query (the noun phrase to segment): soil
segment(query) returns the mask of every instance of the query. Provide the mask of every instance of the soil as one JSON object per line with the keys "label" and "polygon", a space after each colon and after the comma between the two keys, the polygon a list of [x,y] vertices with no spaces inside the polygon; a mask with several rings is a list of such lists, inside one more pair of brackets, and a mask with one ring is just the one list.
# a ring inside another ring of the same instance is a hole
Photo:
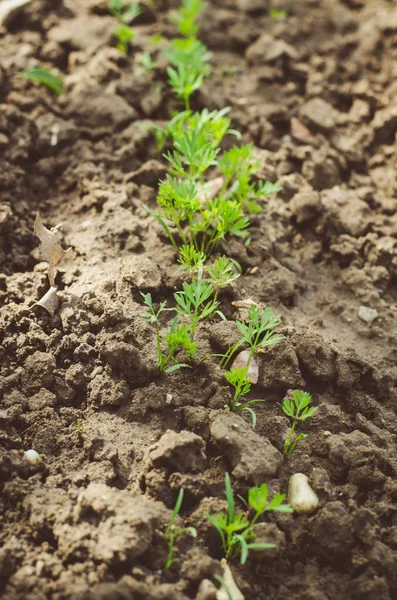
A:
{"label": "soil", "polygon": [[[243,274],[219,299],[228,322],[203,325],[199,332],[200,353],[219,352],[233,340],[235,319],[244,316],[244,300],[271,307],[281,318],[285,341],[261,354],[259,380],[252,393],[267,400],[257,407],[258,424],[254,432],[247,418],[223,411],[231,393],[215,358],[163,377],[157,373],[154,331],[140,316],[143,310],[140,290],[170,303],[181,282],[174,250],[143,204],[155,208],[156,189],[165,169],[151,126],[166,121],[178,105],[167,86],[162,42],[153,45],[153,35],[174,36],[174,26],[166,18],[175,3],[164,0],[147,4],[134,26],[136,36],[127,58],[117,51],[112,34],[115,24],[102,0],[32,0],[0,33],[0,301],[0,594],[6,600],[166,600],[213,600],[215,588],[201,582],[220,573],[220,541],[205,515],[224,508],[224,474],[230,472],[236,493],[245,494],[250,485],[266,481],[272,494],[286,491],[291,474],[305,472],[321,502],[311,515],[270,515],[262,538],[276,543],[276,549],[253,553],[245,567],[232,563],[233,574],[245,598],[261,600],[391,600],[397,597],[397,417],[396,413],[397,185],[397,6],[394,0],[273,0],[272,8],[287,9],[287,17],[271,19],[262,0],[225,0],[207,3],[199,35],[213,53],[213,73],[193,99],[194,109],[231,107],[232,126],[257,148],[263,179],[280,182],[282,189],[253,221],[250,247],[230,238],[224,248],[242,264]],[[33,305],[48,289],[46,265],[40,261],[33,225],[37,209],[48,227],[62,222],[65,248],[71,248],[56,275],[61,304],[54,317]],[[279,405],[288,389],[308,389],[318,410],[302,429],[308,436],[287,461],[281,455],[289,424]],[[198,528],[197,540],[183,536],[177,543],[178,562],[164,573],[167,548],[163,535],[180,487],[186,489],[180,523]],[[64,71],[67,96],[57,98],[47,89],[15,77],[17,72],[38,65]],[[150,50],[157,65],[151,73],[141,71],[140,52]],[[31,447],[41,455],[41,463],[29,464],[23,455]],[[85,430],[78,435],[78,418]]]}

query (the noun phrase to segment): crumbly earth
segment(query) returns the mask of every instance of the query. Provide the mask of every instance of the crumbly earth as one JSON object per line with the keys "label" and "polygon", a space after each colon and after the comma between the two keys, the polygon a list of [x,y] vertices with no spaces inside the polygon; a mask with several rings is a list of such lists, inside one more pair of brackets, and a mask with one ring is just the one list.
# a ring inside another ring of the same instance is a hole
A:
{"label": "crumbly earth", "polygon": [[[396,320],[397,280],[397,6],[393,0],[272,0],[273,8],[288,10],[287,18],[269,18],[265,0],[222,0],[208,2],[199,33],[213,53],[213,72],[193,101],[194,109],[231,107],[232,125],[257,147],[261,178],[280,182],[282,189],[253,220],[251,246],[229,239],[226,250],[243,266],[243,275],[221,297],[221,307],[229,321],[200,327],[200,353],[221,352],[234,340],[233,320],[244,315],[235,303],[249,299],[280,313],[285,341],[261,354],[259,381],[252,394],[267,401],[257,407],[258,423],[254,433],[243,417],[223,412],[231,393],[215,358],[165,377],[157,373],[154,332],[141,317],[141,292],[152,292],[155,301],[168,300],[181,283],[175,253],[144,205],[155,208],[156,186],[166,170],[152,133],[152,124],[166,121],[177,104],[166,84],[163,42],[153,45],[153,35],[174,36],[174,26],[166,18],[176,1],[147,3],[135,26],[136,36],[128,58],[117,52],[112,35],[115,25],[102,0],[32,0],[0,33],[0,361],[0,593],[5,600],[212,600],[215,588],[199,584],[219,573],[220,543],[205,514],[224,508],[224,473],[230,471],[236,493],[245,494],[250,484],[266,481],[272,493],[286,492],[290,475],[305,472],[321,504],[313,515],[270,515],[260,539],[276,542],[277,549],[253,553],[246,566],[230,565],[246,600],[391,600],[397,597]],[[57,275],[61,305],[54,318],[32,305],[47,291],[46,265],[40,262],[33,225],[37,209],[48,227],[62,222],[65,247],[71,248]],[[288,461],[281,457],[289,422],[279,407],[286,391],[300,387],[309,391],[319,411],[303,428],[308,435]],[[163,571],[167,550],[163,535],[180,487],[185,488],[182,522],[198,529],[196,541],[185,535],[177,543],[178,560],[168,572]],[[39,64],[65,72],[66,97],[57,98],[44,88],[15,77],[17,72]],[[141,70],[140,52],[151,51],[157,67],[149,74]],[[35,466],[27,463],[22,452],[33,447],[43,460]],[[77,419],[85,430],[78,436]]]}

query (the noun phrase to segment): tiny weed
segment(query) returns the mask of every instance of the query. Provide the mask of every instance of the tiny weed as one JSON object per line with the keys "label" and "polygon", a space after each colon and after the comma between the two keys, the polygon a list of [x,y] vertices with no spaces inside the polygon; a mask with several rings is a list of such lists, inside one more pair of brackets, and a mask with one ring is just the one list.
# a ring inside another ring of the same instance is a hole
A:
{"label": "tiny weed", "polygon": [[64,95],[66,92],[61,78],[55,75],[46,69],[40,68],[35,68],[28,70],[24,71],[17,74],[17,77],[20,78],[26,79],[45,86],[58,95]]}
{"label": "tiny weed", "polygon": [[293,401],[286,397],[283,399],[282,409],[285,414],[292,419],[292,424],[287,438],[284,443],[284,453],[287,457],[291,456],[298,442],[308,437],[307,435],[302,433],[295,435],[295,429],[298,421],[304,421],[313,416],[318,408],[309,406],[311,399],[311,395],[307,392],[300,390],[294,390]]}
{"label": "tiny weed", "polygon": [[224,553],[227,560],[232,559],[239,555],[241,565],[246,563],[250,550],[259,549],[275,548],[274,544],[263,543],[255,542],[256,536],[254,528],[260,518],[265,512],[272,511],[276,511],[286,513],[292,513],[293,509],[287,504],[283,504],[285,498],[285,494],[278,494],[270,501],[268,501],[268,489],[265,483],[250,488],[248,492],[248,501],[240,497],[240,499],[246,507],[247,513],[236,512],[233,492],[231,484],[230,475],[226,472],[225,481],[225,490],[227,502],[227,512],[214,515],[206,514],[210,521],[220,534]]}
{"label": "tiny weed", "polygon": [[117,49],[123,54],[127,54],[130,42],[134,39],[135,33],[129,24],[141,13],[141,6],[137,3],[125,3],[124,0],[108,0],[108,7],[109,11],[117,20],[119,24],[114,32],[114,36],[118,39]]}
{"label": "tiny weed", "polygon": [[175,521],[178,516],[183,502],[184,490],[180,489],[176,503],[170,520],[164,535],[164,537],[168,543],[168,554],[166,563],[164,569],[168,570],[171,566],[177,559],[174,558],[174,548],[177,537],[184,533],[189,533],[193,538],[197,537],[197,530],[193,527],[189,527],[179,528],[175,525]]}

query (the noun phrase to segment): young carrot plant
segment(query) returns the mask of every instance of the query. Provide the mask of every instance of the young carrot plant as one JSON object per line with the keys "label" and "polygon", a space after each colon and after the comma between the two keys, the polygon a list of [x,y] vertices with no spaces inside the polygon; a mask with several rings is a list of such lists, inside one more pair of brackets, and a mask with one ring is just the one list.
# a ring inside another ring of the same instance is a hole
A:
{"label": "young carrot plant", "polygon": [[208,51],[206,46],[196,38],[199,28],[197,22],[197,18],[203,9],[203,4],[202,0],[182,0],[181,7],[171,15],[171,20],[177,24],[178,30],[182,37],[181,39],[173,39],[170,46],[166,51],[166,56],[171,66],[167,67],[167,72],[170,84],[178,98],[182,99],[185,105],[185,110],[190,110],[190,98],[193,92],[200,88],[205,77],[209,75],[210,71],[209,62],[211,55]]}
{"label": "young carrot plant", "polygon": [[301,433],[295,434],[296,425],[298,421],[304,421],[313,416],[318,408],[309,406],[311,399],[311,395],[307,392],[300,390],[294,390],[293,401],[286,397],[283,399],[282,409],[285,414],[292,419],[292,424],[288,435],[284,443],[284,453],[287,457],[291,456],[298,442],[308,437],[306,434]]}
{"label": "young carrot plant", "polygon": [[151,294],[149,293],[145,294],[141,292],[144,302],[148,309],[140,315],[149,321],[149,323],[155,326],[156,334],[157,358],[160,371],[169,373],[181,368],[190,366],[184,363],[178,363],[175,355],[178,350],[183,349],[187,357],[190,358],[195,355],[197,346],[193,341],[188,328],[186,324],[178,325],[177,316],[173,319],[168,333],[165,337],[165,341],[167,346],[167,351],[163,353],[160,329],[160,322],[159,318],[162,313],[171,309],[167,309],[165,301],[161,302],[157,311],[154,307]]}
{"label": "young carrot plant", "polygon": [[[176,249],[180,243],[192,246],[209,256],[228,235],[244,238],[248,237],[249,219],[248,214],[259,210],[259,199],[280,189],[277,185],[267,182],[253,183],[252,177],[259,167],[253,158],[251,145],[221,153],[219,146],[226,134],[239,134],[230,128],[230,119],[226,116],[229,108],[218,111],[204,110],[200,113],[191,114],[187,111],[178,116],[174,116],[165,130],[158,128],[156,133],[159,144],[163,144],[167,137],[172,136],[173,148],[164,155],[170,166],[170,171],[165,180],[160,182],[157,203],[159,208],[156,213],[145,207],[161,225]],[[219,170],[222,175],[214,180],[208,180],[207,175],[215,169]]]}
{"label": "young carrot plant", "polygon": [[118,39],[117,49],[123,54],[127,54],[130,42],[134,39],[135,35],[134,30],[130,27],[130,23],[141,13],[141,6],[137,3],[125,3],[124,0],[108,0],[108,6],[109,12],[118,20],[118,26],[114,32],[114,36]]}
{"label": "young carrot plant", "polygon": [[278,494],[269,502],[268,497],[268,489],[265,483],[250,488],[248,492],[248,500],[239,497],[247,509],[245,513],[236,511],[234,495],[231,484],[230,475],[226,472],[225,481],[225,491],[227,502],[227,512],[214,515],[207,514],[208,519],[217,530],[221,538],[222,546],[226,560],[232,559],[239,555],[241,565],[246,563],[250,550],[274,548],[274,544],[255,542],[256,537],[255,526],[266,512],[275,511],[292,514],[293,510],[288,504],[284,504],[285,494]]}
{"label": "young carrot plant", "polygon": [[168,570],[177,559],[174,558],[174,548],[177,537],[185,533],[189,533],[193,538],[197,537],[197,530],[193,527],[187,527],[179,528],[174,524],[178,516],[183,502],[184,491],[182,487],[179,492],[177,500],[170,520],[164,535],[165,538],[168,543],[168,554],[165,566],[165,570]]}
{"label": "young carrot plant", "polygon": [[258,307],[252,304],[248,312],[248,321],[236,321],[236,326],[242,336],[223,356],[220,364],[225,367],[238,349],[244,346],[248,346],[247,355],[242,366],[238,366],[233,365],[229,370],[225,372],[225,377],[230,384],[234,387],[234,394],[228,409],[234,412],[246,411],[251,415],[252,423],[254,429],[256,425],[256,414],[252,407],[253,404],[264,402],[264,399],[241,400],[251,391],[251,386],[254,382],[250,368],[254,360],[254,356],[257,351],[265,347],[279,343],[284,337],[280,334],[276,334],[274,330],[280,323],[277,317],[273,316],[272,308],[267,308],[261,311]]}

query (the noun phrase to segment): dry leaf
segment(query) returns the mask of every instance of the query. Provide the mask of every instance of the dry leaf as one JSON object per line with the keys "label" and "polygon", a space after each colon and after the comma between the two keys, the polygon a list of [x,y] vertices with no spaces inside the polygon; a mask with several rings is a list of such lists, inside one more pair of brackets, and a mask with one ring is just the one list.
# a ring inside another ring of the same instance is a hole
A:
{"label": "dry leaf", "polygon": [[[223,568],[223,579],[229,591],[232,600],[245,600],[244,596],[237,586],[235,582],[231,571],[225,559],[221,559],[221,564]],[[223,587],[218,590],[216,596],[216,600],[229,600],[229,595]]]}
{"label": "dry leaf", "polygon": [[67,251],[62,248],[60,242],[61,234],[57,226],[50,230],[45,227],[41,219],[40,213],[37,213],[34,225],[34,232],[40,240],[40,256],[44,261],[48,262],[49,268],[48,275],[51,287],[55,287],[55,266],[60,263]]}
{"label": "dry leaf", "polygon": [[43,308],[53,316],[54,315],[59,303],[59,299],[57,295],[57,287],[51,287],[43,297],[37,302],[32,306],[40,306]]}

